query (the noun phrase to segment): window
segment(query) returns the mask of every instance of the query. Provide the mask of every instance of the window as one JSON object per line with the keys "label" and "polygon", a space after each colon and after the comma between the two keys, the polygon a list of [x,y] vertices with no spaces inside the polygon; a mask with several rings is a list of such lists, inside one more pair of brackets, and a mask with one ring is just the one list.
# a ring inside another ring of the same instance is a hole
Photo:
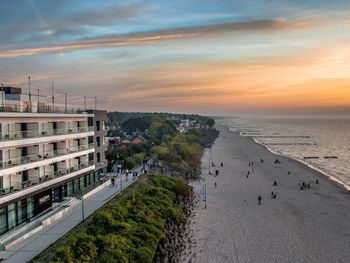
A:
{"label": "window", "polygon": [[88,125],[89,127],[93,126],[93,117],[88,117]]}
{"label": "window", "polygon": [[96,159],[97,163],[99,163],[101,162],[101,153],[99,152],[98,151],[96,155],[97,161]]}
{"label": "window", "polygon": [[1,208],[0,211],[0,234],[2,234],[6,232],[7,230],[7,219],[6,210],[5,208]]}
{"label": "window", "polygon": [[72,193],[73,195],[74,189],[74,182],[72,181],[70,182],[68,182],[67,187],[67,194],[69,197]]}
{"label": "window", "polygon": [[0,189],[3,189],[4,188],[3,181],[3,177],[0,177]]}
{"label": "window", "polygon": [[80,189],[83,189],[85,186],[85,179],[83,175],[81,178],[80,176]]}
{"label": "window", "polygon": [[96,121],[96,130],[99,131],[101,130],[100,121]]}
{"label": "window", "polygon": [[10,204],[9,204],[7,208],[8,210],[8,228],[9,230],[13,228],[17,225],[17,221],[16,208],[16,204],[14,203]]}
{"label": "window", "polygon": [[99,137],[96,137],[96,146],[99,147],[101,146],[101,137],[97,136]]}
{"label": "window", "polygon": [[17,204],[18,220],[18,224],[20,224],[26,220],[27,215],[26,204],[26,200],[24,199],[20,201],[19,200]]}
{"label": "window", "polygon": [[34,198],[27,198],[27,218],[30,219],[34,216]]}

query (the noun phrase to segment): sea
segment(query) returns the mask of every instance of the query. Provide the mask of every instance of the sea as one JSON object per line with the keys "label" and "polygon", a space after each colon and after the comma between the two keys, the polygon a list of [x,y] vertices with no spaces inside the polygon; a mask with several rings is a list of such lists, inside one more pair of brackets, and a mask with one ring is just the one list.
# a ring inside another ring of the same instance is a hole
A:
{"label": "sea", "polygon": [[252,137],[256,143],[264,145],[267,149],[276,154],[286,156],[295,159],[324,174],[333,180],[343,185],[346,189],[350,190],[350,118],[261,118],[257,119],[251,118],[242,118],[235,117],[231,118],[220,119],[218,122],[229,126],[231,131],[238,132],[242,136]]}

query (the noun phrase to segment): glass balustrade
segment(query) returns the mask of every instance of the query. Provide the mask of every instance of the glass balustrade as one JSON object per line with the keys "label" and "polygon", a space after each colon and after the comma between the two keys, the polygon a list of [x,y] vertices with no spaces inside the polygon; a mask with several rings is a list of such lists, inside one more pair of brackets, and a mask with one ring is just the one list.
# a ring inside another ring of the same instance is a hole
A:
{"label": "glass balustrade", "polygon": [[94,148],[94,144],[88,144],[86,145],[82,145],[68,148],[60,149],[53,151],[46,152],[43,154],[35,154],[31,155],[12,158],[11,157],[8,161],[4,161],[0,162],[0,169],[4,169],[16,166],[35,162],[47,159],[61,156],[69,154]]}
{"label": "glass balustrade", "polygon": [[40,132],[36,131],[12,131],[7,133],[1,134],[0,132],[0,139],[1,141],[12,140],[16,140],[30,138],[35,138],[39,137],[52,136],[70,134],[89,132],[94,131],[94,127],[92,126],[87,126],[85,127],[77,127],[65,129],[46,129]]}
{"label": "glass balustrade", "polygon": [[74,167],[72,167],[65,169],[58,169],[57,171],[53,172],[47,173],[43,176],[42,177],[32,178],[29,180],[22,182],[16,184],[16,186],[11,186],[7,188],[4,188],[0,189],[0,196],[1,196],[13,193],[23,189],[29,188],[36,185],[47,182],[56,178],[71,174],[78,171],[86,168],[94,164],[94,161],[87,161],[89,162],[84,162]]}

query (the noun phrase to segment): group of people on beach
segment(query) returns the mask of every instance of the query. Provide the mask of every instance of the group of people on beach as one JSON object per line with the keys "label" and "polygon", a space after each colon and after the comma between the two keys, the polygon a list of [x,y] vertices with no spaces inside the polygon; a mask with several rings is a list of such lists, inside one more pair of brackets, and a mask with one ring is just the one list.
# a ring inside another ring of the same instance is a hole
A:
{"label": "group of people on beach", "polygon": [[249,165],[249,169],[248,169],[246,177],[248,178],[250,174],[250,169],[253,175],[254,173],[254,162],[249,162],[248,167]]}
{"label": "group of people on beach", "polygon": [[[214,177],[218,176],[219,175],[219,171],[217,168],[215,171]],[[215,167],[215,164],[212,160],[211,165],[213,167]],[[215,188],[217,187],[217,183],[215,180],[214,184]],[[220,166],[223,167],[224,163],[223,165],[223,162],[220,162]],[[211,174],[211,172],[209,171],[210,176]]]}
{"label": "group of people on beach", "polygon": [[[310,180],[307,184],[304,180],[301,184],[300,182],[299,185],[300,190],[311,189],[311,184]],[[271,193],[271,197],[272,199],[276,199],[277,197],[277,192],[273,191]],[[260,205],[262,201],[262,199],[261,195],[258,195],[257,201],[258,199],[258,204]],[[278,159],[277,159],[273,162],[276,164],[281,164],[281,161]],[[249,168],[252,167],[253,167],[253,162],[249,162]],[[273,186],[277,186],[277,181],[274,181],[273,184]],[[319,180],[317,179],[316,178],[315,184],[319,184]],[[262,163],[264,163],[264,160],[262,159],[259,161]],[[288,175],[291,175],[291,171],[288,171]],[[249,175],[249,169],[248,171],[247,178]]]}

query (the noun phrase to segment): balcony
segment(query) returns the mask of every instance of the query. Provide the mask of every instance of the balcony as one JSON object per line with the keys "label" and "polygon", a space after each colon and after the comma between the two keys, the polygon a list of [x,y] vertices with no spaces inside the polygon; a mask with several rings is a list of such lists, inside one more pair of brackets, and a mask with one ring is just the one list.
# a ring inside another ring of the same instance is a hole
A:
{"label": "balcony", "polygon": [[9,160],[4,162],[0,162],[0,170],[3,169],[11,168],[17,166],[36,162],[44,160],[48,160],[56,157],[63,156],[69,154],[78,152],[83,151],[94,148],[94,144],[86,144],[88,145],[83,145],[67,148],[69,149],[59,149],[54,151],[46,152],[42,155],[39,154],[24,156],[13,158]]}
{"label": "balcony", "polygon": [[73,105],[69,105],[55,104],[55,106],[43,103],[34,103],[30,104],[29,101],[21,101],[22,103],[18,102],[8,103],[2,104],[0,107],[0,112],[31,113],[54,113],[75,114],[79,114],[86,113],[88,109],[84,109],[83,107],[77,107]]}
{"label": "balcony", "polygon": [[47,129],[39,133],[38,131],[14,131],[3,134],[0,133],[0,141],[19,140],[23,139],[36,138],[50,136],[62,135],[73,134],[89,132],[93,132],[95,127],[91,126],[87,126],[85,127],[78,127],[66,129]]}
{"label": "balcony", "polygon": [[7,202],[30,193],[44,188],[45,187],[49,187],[60,182],[77,176],[80,174],[94,170],[94,161],[89,161],[80,164],[80,165],[59,171],[45,175],[44,177],[36,178],[38,180],[30,180],[22,182],[18,187],[11,186],[7,188],[0,189],[0,204]]}

